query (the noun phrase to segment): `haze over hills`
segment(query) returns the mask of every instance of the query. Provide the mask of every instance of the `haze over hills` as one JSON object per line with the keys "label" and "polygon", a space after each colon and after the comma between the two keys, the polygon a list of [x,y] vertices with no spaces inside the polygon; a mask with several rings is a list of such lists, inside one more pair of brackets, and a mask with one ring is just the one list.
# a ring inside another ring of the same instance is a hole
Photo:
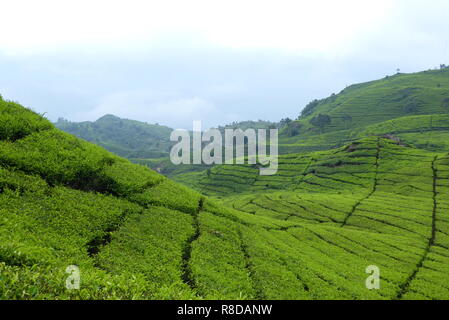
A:
{"label": "haze over hills", "polygon": [[[298,115],[298,120],[283,119],[279,122],[259,121],[238,122],[219,127],[222,131],[226,128],[280,129],[279,150],[282,155],[297,152],[325,150],[346,144],[356,139],[372,135],[393,134],[408,144],[431,151],[449,150],[449,118],[449,68],[445,67],[439,70],[426,71],[412,74],[398,74],[378,80],[350,86],[338,93],[324,99],[311,101]],[[170,175],[179,172],[179,168],[171,167],[167,157],[171,146],[169,139],[171,128],[123,119],[109,115],[94,122],[75,123],[61,120],[56,123],[57,128],[104,147],[110,151],[139,163],[146,164],[154,168],[162,168],[162,173]]]}
{"label": "haze over hills", "polygon": [[[433,70],[410,74],[401,74],[370,82],[349,86],[340,92],[324,99],[311,101],[301,112],[297,120],[283,119],[278,126],[279,130],[279,153],[284,155],[332,149],[343,146],[362,138],[373,136],[391,136],[405,144],[421,149],[438,152],[449,151],[449,68],[442,66],[441,70]],[[182,175],[187,171],[179,169],[167,171],[168,175],[176,180],[192,184],[188,177]],[[195,181],[211,172],[205,170],[202,174],[194,173]]]}
{"label": "haze over hills", "polygon": [[[385,136],[395,139],[405,145],[436,152],[449,151],[449,68],[442,66],[441,70],[433,70],[410,74],[398,74],[378,80],[350,86],[338,93],[327,98],[313,101],[302,110],[297,120],[283,119],[279,122],[253,121],[242,122],[220,127],[222,131],[226,128],[240,128],[244,130],[248,128],[280,128],[279,152],[283,155],[331,149],[346,145],[361,138],[373,136]],[[206,186],[214,176],[213,172],[218,172],[227,166],[212,169],[203,165],[173,165],[167,157],[145,157],[135,152],[136,157],[129,157],[133,162],[146,165],[169,177],[205,193],[211,192]],[[257,175],[254,169],[252,183],[264,178]],[[77,131],[68,129],[64,125],[58,127],[76,135]],[[231,187],[240,191],[238,183]],[[115,127],[111,127],[105,133],[113,131]],[[125,147],[122,143],[117,149]],[[130,125],[139,123],[130,121]],[[159,139],[153,135],[150,139]],[[247,180],[245,188],[249,188]],[[138,139],[133,141],[138,145]],[[131,125],[129,130],[133,130]]]}
{"label": "haze over hills", "polygon": [[[195,165],[181,168],[172,165],[168,158],[170,149],[175,143],[170,141],[170,135],[173,129],[168,127],[157,124],[150,124],[134,120],[122,119],[113,115],[106,115],[93,122],[71,122],[65,119],[60,118],[55,124],[56,127],[66,132],[103,147],[109,151],[126,158],[135,163],[147,165],[166,175],[170,175],[177,174],[181,172],[203,170],[208,167]],[[226,125],[217,127],[223,134],[225,129],[234,129],[238,128],[245,130],[249,128],[262,129],[279,128],[280,123],[259,120],[257,121],[248,121],[236,122]],[[193,128],[186,128],[187,131]]]}
{"label": "haze over hills", "polygon": [[[272,176],[260,176],[256,165],[220,165],[207,168],[180,168],[171,175],[180,185],[144,166],[134,164],[99,147],[61,131],[47,120],[18,104],[0,98],[0,298],[13,299],[117,299],[448,299],[449,227],[449,160],[447,140],[449,132],[449,110],[446,103],[449,92],[449,71],[445,69],[409,75],[402,74],[386,79],[349,87],[339,94],[309,106],[297,121],[283,121],[278,172]],[[58,125],[72,126],[87,139],[120,144],[126,152],[141,150],[139,145],[130,142],[140,139],[155,150],[157,135],[145,136],[146,129],[134,130],[143,124],[107,116],[94,123],[74,124],[60,121]],[[66,267],[77,265],[82,273],[81,291],[65,289]],[[380,290],[370,290],[366,288],[367,269],[373,265],[381,271]],[[162,135],[163,128],[151,127]],[[130,132],[129,136],[122,137],[118,134]]]}
{"label": "haze over hills", "polygon": [[173,144],[169,139],[172,129],[167,127],[156,124],[150,124],[134,120],[122,119],[112,115],[106,115],[93,122],[86,121],[78,123],[69,121],[61,118],[55,124],[56,127],[81,138],[87,141],[92,142],[105,148],[110,151],[127,158],[158,158],[168,156],[170,148]]}

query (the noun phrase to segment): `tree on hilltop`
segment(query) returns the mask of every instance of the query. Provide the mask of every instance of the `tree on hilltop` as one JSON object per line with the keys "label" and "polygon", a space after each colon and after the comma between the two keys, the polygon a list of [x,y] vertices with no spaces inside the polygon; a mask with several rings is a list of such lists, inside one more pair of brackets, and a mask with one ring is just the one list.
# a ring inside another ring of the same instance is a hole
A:
{"label": "tree on hilltop", "polygon": [[312,118],[309,122],[314,126],[319,128],[321,133],[326,126],[331,124],[332,121],[330,116],[325,114],[320,114],[317,116]]}

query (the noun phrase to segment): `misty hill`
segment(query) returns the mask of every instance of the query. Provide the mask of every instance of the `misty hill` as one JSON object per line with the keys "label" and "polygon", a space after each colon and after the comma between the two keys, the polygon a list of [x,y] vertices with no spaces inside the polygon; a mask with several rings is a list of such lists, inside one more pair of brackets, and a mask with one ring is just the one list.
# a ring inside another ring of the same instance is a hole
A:
{"label": "misty hill", "polygon": [[111,115],[106,115],[93,122],[71,122],[61,119],[55,124],[57,128],[81,138],[87,141],[97,144],[118,155],[128,158],[158,158],[168,156],[170,148],[173,144],[169,140],[172,129],[168,127],[155,124],[150,124],[133,120],[124,119]]}
{"label": "misty hill", "polygon": [[[373,135],[392,135],[409,145],[431,151],[449,151],[449,68],[409,74],[399,74],[374,81],[350,86],[338,93],[322,100],[316,100],[307,105],[297,120],[284,119],[279,122],[259,121],[248,121],[238,122],[218,127],[222,131],[227,128],[235,129],[240,128],[244,130],[248,128],[263,129],[280,128],[279,150],[280,154],[326,150],[347,144],[354,140]],[[148,124],[136,121],[122,119],[112,116],[106,116],[94,122],[74,123],[61,120],[56,124],[60,129],[97,144],[119,155],[126,157],[136,163],[147,165],[171,177],[191,171],[206,170],[205,166],[173,166],[168,159],[168,153],[172,144],[168,141],[171,129],[161,126]]]}
{"label": "misty hill", "polygon": [[[172,129],[168,127],[156,124],[150,124],[134,120],[123,119],[113,115],[106,115],[93,122],[72,122],[61,118],[54,124],[57,128],[90,142],[94,143],[120,156],[133,160],[134,162],[156,164],[168,157],[171,146],[174,144],[169,140]],[[225,129],[235,129],[239,128],[245,130],[249,128],[262,129],[270,129],[279,127],[279,123],[259,120],[260,121],[243,121],[217,127],[224,132]]]}
{"label": "misty hill", "polygon": [[[173,129],[156,124],[150,124],[134,120],[122,119],[113,115],[106,115],[93,122],[71,122],[61,118],[55,124],[56,127],[66,132],[103,147],[109,151],[126,158],[136,163],[148,166],[166,175],[174,175],[192,171],[204,170],[208,167],[200,165],[183,166],[181,167],[172,165],[169,159],[170,148],[174,143],[169,141],[170,135]],[[259,120],[257,121],[247,121],[235,122],[222,126],[218,126],[218,129],[224,133],[224,129],[235,129],[239,128],[245,130],[249,128],[262,129],[270,129],[279,127],[279,123]]]}

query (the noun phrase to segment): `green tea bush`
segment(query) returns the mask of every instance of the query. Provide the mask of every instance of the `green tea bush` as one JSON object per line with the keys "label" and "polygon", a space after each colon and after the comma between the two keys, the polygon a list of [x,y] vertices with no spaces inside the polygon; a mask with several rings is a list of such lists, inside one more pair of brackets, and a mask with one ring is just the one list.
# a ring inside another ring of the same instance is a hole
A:
{"label": "green tea bush", "polygon": [[32,133],[53,129],[52,123],[30,110],[25,108],[16,103],[3,100],[0,96],[0,140],[5,140],[14,141],[23,138]]}
{"label": "green tea bush", "polygon": [[214,298],[218,292],[221,299],[230,299],[255,298],[255,294],[250,276],[250,272],[247,259],[239,233],[240,232],[238,224],[227,219],[219,218],[212,214],[206,212],[202,212],[199,217],[200,229],[200,235],[197,241],[194,242],[193,247],[191,263],[192,272],[194,277],[197,290],[207,298]]}
{"label": "green tea bush", "polygon": [[[171,286],[182,282],[183,253],[185,244],[194,232],[191,215],[168,209],[155,207],[144,211],[140,214],[134,216],[124,223],[118,231],[113,234],[111,243],[100,252],[97,258],[97,263],[102,269],[114,274],[121,274],[125,272],[142,275],[146,280],[154,293],[158,291],[161,286]],[[184,292],[190,288],[184,284]]]}

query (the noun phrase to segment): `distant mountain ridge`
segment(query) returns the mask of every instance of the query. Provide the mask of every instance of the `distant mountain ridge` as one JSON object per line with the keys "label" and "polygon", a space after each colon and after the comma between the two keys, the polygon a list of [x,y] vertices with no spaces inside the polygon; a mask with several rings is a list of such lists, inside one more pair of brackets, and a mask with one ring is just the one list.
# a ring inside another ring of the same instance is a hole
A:
{"label": "distant mountain ridge", "polygon": [[85,140],[99,145],[120,156],[128,158],[159,158],[168,156],[170,148],[173,144],[169,139],[172,129],[166,126],[155,124],[150,124],[134,120],[124,119],[108,114],[93,122],[88,121],[82,122],[73,122],[60,118],[55,124],[56,127],[66,132],[74,135]]}
{"label": "distant mountain ridge", "polygon": [[[279,128],[279,153],[283,155],[333,149],[365,137],[391,135],[409,145],[430,151],[449,151],[449,68],[408,74],[398,74],[373,81],[348,86],[339,93],[320,100],[314,100],[303,109],[297,120],[283,119],[278,122],[262,121],[245,121],[237,122],[217,127],[221,131],[239,128],[245,130],[249,128],[260,129]],[[136,163],[147,165],[163,174],[174,178],[187,172],[202,170],[207,170],[206,166],[173,166],[169,159],[169,151],[173,143],[168,140],[172,129],[164,126],[149,124],[133,120],[122,119],[112,115],[107,115],[94,122],[75,123],[60,119],[55,125],[62,130],[99,145],[114,153],[127,158]]]}
{"label": "distant mountain ridge", "polygon": [[[170,141],[170,135],[173,129],[159,124],[150,124],[135,120],[124,119],[110,114],[108,114],[93,122],[88,121],[82,122],[72,122],[65,119],[61,118],[55,123],[56,128],[103,147],[109,151],[121,156],[129,159],[136,163],[145,164],[155,169],[168,166],[172,169],[169,163],[167,163],[170,150],[175,143]],[[257,129],[270,129],[279,128],[280,124],[276,122],[259,120],[257,121],[242,121],[216,127],[222,132],[226,129],[235,129],[239,128],[245,130],[250,128]]]}

